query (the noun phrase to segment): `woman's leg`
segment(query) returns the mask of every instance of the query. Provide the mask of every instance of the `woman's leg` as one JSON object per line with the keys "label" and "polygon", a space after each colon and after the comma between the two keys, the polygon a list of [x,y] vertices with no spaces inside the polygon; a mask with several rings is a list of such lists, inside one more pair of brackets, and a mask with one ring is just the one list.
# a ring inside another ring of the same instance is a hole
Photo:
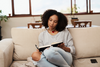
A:
{"label": "woman's leg", "polygon": [[37,65],[39,67],[56,67],[58,66],[54,65],[46,60],[46,57],[41,53],[37,51],[32,54],[33,64],[34,62],[36,66]]}
{"label": "woman's leg", "polygon": [[59,67],[55,65],[46,60],[46,58],[42,53],[41,58],[38,62],[37,60],[37,66],[40,67]]}
{"label": "woman's leg", "polygon": [[33,55],[31,55],[33,60],[35,61],[39,61],[41,57],[41,54],[43,53],[39,52],[39,50],[36,51],[31,54]]}
{"label": "woman's leg", "polygon": [[69,65],[72,65],[72,59],[73,61],[71,53],[67,52],[62,49],[58,47],[52,47],[51,49],[56,51],[60,53],[65,60]]}
{"label": "woman's leg", "polygon": [[[55,48],[55,47],[50,47],[49,49],[44,50],[44,54],[48,60],[49,61],[52,63],[62,67],[71,67],[69,66],[67,61],[72,61],[72,56],[71,59],[69,59],[71,55],[70,56],[68,54],[67,55],[65,51],[63,51],[64,53],[60,54],[60,50],[59,50],[59,53],[57,47]],[[65,60],[66,57],[68,58]],[[62,56],[64,54],[64,57]],[[69,58],[67,56],[69,56]],[[60,49],[60,48],[59,48]],[[62,50],[62,49],[61,49]],[[65,54],[64,53],[65,53]],[[66,56],[66,57],[65,56]],[[64,57],[65,57],[65,58]],[[67,61],[66,60],[67,60]],[[71,64],[71,63],[70,64]]]}

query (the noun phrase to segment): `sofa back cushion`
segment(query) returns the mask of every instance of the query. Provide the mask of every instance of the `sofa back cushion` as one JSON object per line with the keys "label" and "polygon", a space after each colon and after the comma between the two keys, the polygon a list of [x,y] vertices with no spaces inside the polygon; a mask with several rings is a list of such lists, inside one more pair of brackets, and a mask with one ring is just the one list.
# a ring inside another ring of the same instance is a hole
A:
{"label": "sofa back cushion", "polygon": [[[100,56],[100,27],[90,27],[86,28],[70,28],[68,29],[70,32],[73,38],[74,45],[76,50],[75,58],[82,58],[95,57]],[[35,44],[39,45],[38,44],[38,37],[41,32],[45,30],[46,29],[30,29],[16,28],[12,28],[11,35],[12,33],[12,37],[14,44],[14,60],[26,60],[28,56],[29,57],[30,57],[32,53],[36,50]]]}
{"label": "sofa back cushion", "polygon": [[69,30],[73,38],[74,45],[76,50],[75,52],[76,52],[75,58],[81,58],[94,57],[100,56],[100,27],[89,27],[87,28],[70,28]]}
{"label": "sofa back cushion", "polygon": [[14,60],[26,60],[28,56],[29,58],[35,50],[36,52],[35,44],[38,45],[38,38],[39,34],[45,29],[31,29],[17,28],[12,28],[11,32],[14,45]]}

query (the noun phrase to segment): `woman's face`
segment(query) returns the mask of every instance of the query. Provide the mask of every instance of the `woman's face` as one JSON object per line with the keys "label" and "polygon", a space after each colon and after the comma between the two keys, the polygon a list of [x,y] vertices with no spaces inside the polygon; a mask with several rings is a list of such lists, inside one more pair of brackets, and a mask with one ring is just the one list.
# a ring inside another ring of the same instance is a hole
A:
{"label": "woman's face", "polygon": [[54,15],[50,16],[50,17],[48,21],[48,26],[50,30],[54,30],[56,27],[58,23],[58,16],[57,15]]}

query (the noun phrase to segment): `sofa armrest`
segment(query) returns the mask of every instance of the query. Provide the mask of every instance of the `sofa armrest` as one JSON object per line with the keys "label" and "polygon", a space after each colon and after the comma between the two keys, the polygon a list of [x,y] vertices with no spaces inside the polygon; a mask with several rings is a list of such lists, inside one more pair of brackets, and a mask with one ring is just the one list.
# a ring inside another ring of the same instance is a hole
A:
{"label": "sofa armrest", "polygon": [[9,67],[11,65],[13,56],[13,44],[12,39],[4,39],[0,41],[0,67]]}

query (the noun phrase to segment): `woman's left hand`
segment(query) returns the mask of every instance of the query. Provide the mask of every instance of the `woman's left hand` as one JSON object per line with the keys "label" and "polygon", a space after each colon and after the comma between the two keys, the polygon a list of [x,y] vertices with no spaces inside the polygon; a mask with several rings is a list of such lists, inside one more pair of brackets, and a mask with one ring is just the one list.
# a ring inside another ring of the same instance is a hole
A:
{"label": "woman's left hand", "polygon": [[60,44],[57,46],[63,49],[67,46],[64,45],[64,43]]}

